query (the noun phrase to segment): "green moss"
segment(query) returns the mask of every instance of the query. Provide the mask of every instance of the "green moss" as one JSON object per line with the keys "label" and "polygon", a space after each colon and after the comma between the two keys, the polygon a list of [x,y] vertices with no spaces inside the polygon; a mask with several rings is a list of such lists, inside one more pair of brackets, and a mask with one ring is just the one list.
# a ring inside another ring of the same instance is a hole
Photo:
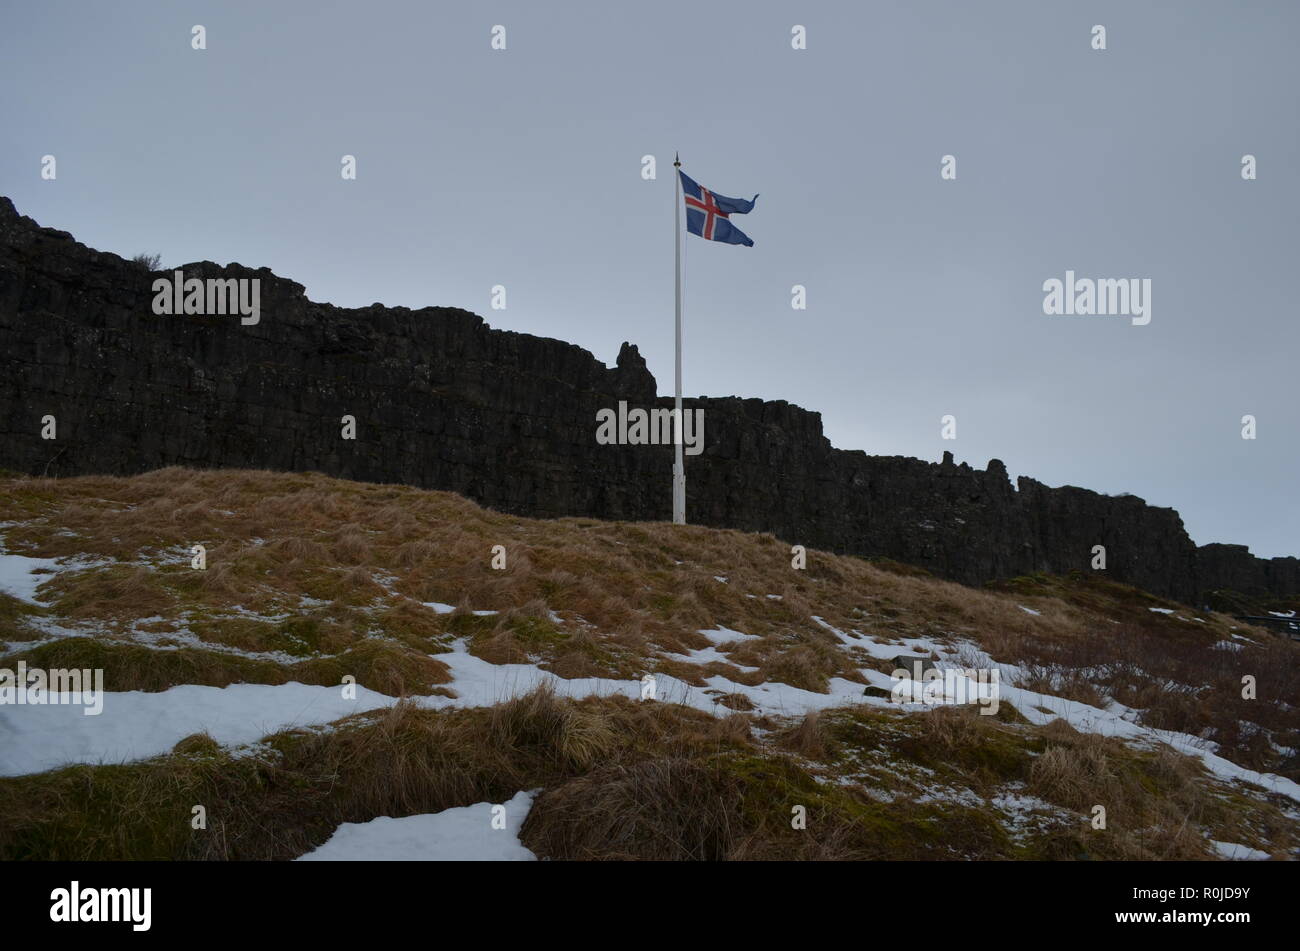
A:
{"label": "green moss", "polygon": [[5,859],[78,860],[163,860],[184,858],[193,837],[208,834],[191,828],[194,804],[207,807],[211,821],[219,821],[220,802],[212,793],[217,776],[239,777],[254,768],[219,751],[212,755],[195,757],[177,755],[166,759],[172,766],[164,771],[156,765],[73,766],[32,777],[0,779],[0,809],[9,812],[4,803],[19,794],[35,802],[59,800],[75,789],[74,799],[61,807],[44,809],[39,822],[15,823],[4,838]]}
{"label": "green moss", "polygon": [[319,619],[308,617],[298,617],[282,622],[268,638],[266,649],[281,651],[295,657],[307,657],[320,651],[320,637],[321,625]]}
{"label": "green moss", "polygon": [[837,743],[859,752],[866,752],[883,748],[884,740],[895,732],[900,719],[895,715],[872,707],[862,706],[831,711],[824,715],[822,721],[829,737]]}
{"label": "green moss", "polygon": [[1041,572],[986,583],[985,587],[994,590],[1023,595],[1046,595],[1052,592],[1053,585],[1051,577]]}
{"label": "green moss", "polygon": [[189,618],[189,628],[195,636],[204,641],[252,651],[272,650],[271,644],[277,633],[277,626],[271,622],[251,618],[237,617],[210,617],[205,614],[192,613]]}
{"label": "green moss", "polygon": [[938,741],[923,731],[904,734],[892,740],[890,746],[895,753],[915,763],[941,773],[955,773],[964,784],[984,785],[1026,780],[1035,754],[1045,748],[1044,741],[1025,732],[996,727],[979,721],[993,718],[976,717],[974,729],[967,730],[957,742],[947,743]]}
{"label": "green moss", "polygon": [[64,638],[12,655],[7,661],[11,666],[21,660],[34,668],[103,669],[105,689],[112,691],[139,690],[158,693],[180,683],[222,687],[237,683],[280,684],[292,681],[323,686],[338,686],[349,673],[362,686],[393,696],[399,693],[427,694],[450,679],[445,666],[422,652],[411,650],[393,642],[378,639],[365,641],[338,655],[313,657],[287,666],[224,652],[189,648],[158,650],[135,644],[84,638]]}
{"label": "green moss", "polygon": [[[746,827],[777,844],[772,857],[779,857],[783,845],[790,855],[815,855],[817,838],[833,838],[853,857],[881,859],[1005,858],[1014,848],[998,821],[985,810],[945,803],[881,802],[840,783],[819,783],[792,759],[752,755],[726,757],[719,761],[743,783],[742,813]],[[805,807],[808,827],[801,831],[791,826],[794,806]]]}
{"label": "green moss", "polygon": [[178,684],[194,684],[221,687],[236,683],[279,684],[290,679],[285,669],[271,662],[255,660],[232,654],[198,649],[158,650],[134,644],[76,637],[51,641],[12,656],[8,662],[14,664],[23,659],[30,667],[103,670],[105,689],[111,691],[141,690],[149,692],[160,692]]}
{"label": "green moss", "polygon": [[767,756],[759,754],[740,754],[721,758],[720,765],[728,772],[740,780],[743,790],[742,809],[749,824],[760,827],[772,824],[776,817],[784,817],[787,826],[793,805],[808,805],[813,802],[821,803],[828,794],[814,779],[791,758],[782,756]]}
{"label": "green moss", "polygon": [[950,804],[928,803],[919,807],[911,803],[897,804],[890,803],[883,808],[897,808],[901,813],[900,819],[909,835],[919,834],[928,858],[968,859],[990,859],[1011,857],[1014,847],[1001,823],[986,809]]}
{"label": "green moss", "polygon": [[647,600],[650,608],[661,616],[666,618],[672,615],[677,607],[678,601],[677,597],[673,595],[665,593],[652,593]]}
{"label": "green moss", "polygon": [[572,635],[548,620],[529,616],[510,618],[505,624],[520,643],[531,652],[536,652],[546,648],[553,648],[570,639]]}
{"label": "green moss", "polygon": [[[1265,609],[1262,599],[1245,595],[1235,591],[1224,589],[1210,591],[1204,597],[1205,603],[1213,610],[1232,615],[1261,615]],[[1276,610],[1286,610],[1284,607]]]}
{"label": "green moss", "polygon": [[337,624],[317,616],[297,616],[278,622],[242,617],[219,617],[213,618],[192,614],[188,620],[190,630],[202,640],[250,651],[283,653],[295,657],[304,658],[339,650],[355,639],[355,635]]}
{"label": "green moss", "polygon": [[1028,719],[1009,701],[1003,699],[999,699],[997,712],[991,716],[1000,723],[1029,724]]}
{"label": "green moss", "polygon": [[1090,840],[1085,817],[1079,815],[1077,825],[1065,825],[1055,824],[1039,832],[1031,833],[1012,847],[1010,857],[1016,860],[1029,861],[1072,861],[1106,857],[1097,853],[1098,848],[1105,854],[1107,847],[1103,837],[1106,833],[1093,830]]}
{"label": "green moss", "polygon": [[364,640],[338,655],[312,658],[298,663],[289,668],[294,678],[306,683],[334,686],[341,684],[345,675],[352,675],[359,685],[392,696],[403,694],[428,694],[434,686],[451,682],[446,666],[421,652],[411,650],[397,643],[380,639]]}

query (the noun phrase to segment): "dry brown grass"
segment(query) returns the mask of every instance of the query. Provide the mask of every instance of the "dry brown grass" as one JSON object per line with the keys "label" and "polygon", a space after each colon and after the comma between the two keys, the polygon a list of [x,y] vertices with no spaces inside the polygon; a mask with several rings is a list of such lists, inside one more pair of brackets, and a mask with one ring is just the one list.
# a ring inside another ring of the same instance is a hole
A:
{"label": "dry brown grass", "polygon": [[338,654],[283,664],[222,652],[200,649],[156,650],[131,643],[89,638],[62,638],[6,656],[5,666],[26,662],[30,667],[45,669],[103,669],[106,687],[116,692],[137,690],[155,692],[180,684],[222,687],[237,683],[280,684],[293,681],[324,686],[341,686],[344,676],[353,676],[359,685],[389,696],[426,695],[437,692],[437,687],[453,682],[447,665],[433,657],[405,649],[393,642],[375,639],[361,642]]}
{"label": "dry brown grass", "polygon": [[785,749],[809,759],[821,759],[826,753],[827,739],[820,722],[820,712],[812,711],[803,716],[796,726],[780,735],[778,742]]}
{"label": "dry brown grass", "polygon": [[[848,708],[785,726],[773,740],[755,740],[744,714],[719,719],[684,707],[615,698],[571,702],[543,689],[489,708],[432,712],[407,703],[342,721],[330,729],[292,730],[267,738],[254,752],[234,757],[204,734],[184,738],[169,755],[125,766],[73,767],[28,777],[0,778],[0,859],[286,859],[320,845],[340,823],[429,812],[486,801],[503,802],[520,789],[541,789],[522,832],[523,843],[543,858],[617,859],[1204,858],[1203,824],[1216,837],[1255,843],[1270,835],[1281,854],[1294,847],[1295,829],[1279,811],[1204,784],[1194,764],[1168,751],[1143,755],[1113,741],[1075,734],[1062,726],[1038,729],[952,712],[935,719]],[[988,810],[903,796],[880,803],[853,781],[850,765],[861,755],[893,748],[900,754],[886,761],[892,792],[935,780],[980,791],[995,772],[1002,781],[1028,778],[1035,793],[1082,813],[1097,795],[1110,813],[1109,831],[1087,831],[1084,822],[1045,830],[1015,845]],[[191,806],[208,806],[208,830],[190,828]],[[803,830],[790,821],[796,806],[808,816]],[[818,777],[805,765],[810,758],[830,777]],[[800,749],[798,757],[781,751],[782,744]]]}
{"label": "dry brown grass", "polygon": [[[1192,734],[1211,729],[1223,755],[1250,767],[1300,775],[1300,762],[1277,749],[1300,749],[1295,715],[1277,701],[1300,694],[1298,646],[1261,634],[1240,654],[1210,649],[1239,625],[1221,615],[1202,615],[1204,624],[1149,612],[1164,605],[1192,618],[1195,611],[1090,577],[1014,579],[987,591],[963,587],[902,566],[810,551],[807,571],[790,568],[788,547],[772,537],[693,526],[612,523],[585,519],[532,520],[492,513],[454,495],[399,486],[349,483],[319,475],[169,468],[130,478],[0,479],[0,513],[6,550],[42,557],[87,556],[113,563],[61,575],[44,588],[49,606],[37,610],[0,603],[0,639],[32,641],[34,616],[95,624],[97,636],[129,639],[132,623],[154,614],[210,642],[253,652],[287,651],[304,660],[332,658],[374,639],[399,643],[414,657],[440,652],[455,638],[466,638],[475,654],[496,663],[535,661],[561,676],[633,678],[650,669],[698,684],[714,673],[748,685],[773,680],[820,692],[832,676],[861,680],[856,669],[878,664],[842,646],[810,616],[879,643],[910,637],[974,641],[999,660],[1033,668],[1035,687],[1097,705],[1109,696],[1144,711],[1145,723]],[[731,664],[760,669],[751,675],[724,663],[702,668],[673,655],[708,645],[695,631],[722,624],[761,638],[722,647]],[[189,548],[198,543],[208,548],[208,571],[189,570]],[[1241,699],[1240,678],[1247,673],[1259,680],[1259,700]],[[440,615],[421,605],[428,600],[461,605],[454,615]],[[507,570],[491,569],[491,547],[507,547]],[[1194,694],[1165,686],[1166,680],[1198,686]],[[275,623],[248,618],[247,612],[292,620]],[[474,617],[472,609],[497,609],[495,617]]]}
{"label": "dry brown grass", "polygon": [[[127,766],[72,767],[38,775],[0,780],[0,859],[290,859],[323,842],[341,822],[436,811],[486,800],[505,801],[520,789],[557,784],[606,766],[662,755],[696,757],[715,753],[735,743],[736,729],[702,713],[662,704],[638,705],[622,699],[572,702],[543,689],[487,709],[435,713],[406,704],[344,720],[331,730],[289,731],[269,738],[256,754],[233,758],[201,734],[185,738],[170,755]],[[209,807],[209,829],[190,829],[190,808],[196,802]]]}
{"label": "dry brown grass", "polygon": [[1058,719],[1043,731],[1050,743],[1031,767],[1029,788],[1037,794],[1091,818],[1096,805],[1105,808],[1108,828],[1116,834],[1109,839],[1118,859],[1187,859],[1205,856],[1205,842],[1201,827],[1233,821],[1233,815],[1210,785],[1199,762],[1163,747],[1151,753],[1136,752],[1115,738],[1079,733]]}
{"label": "dry brown grass", "polygon": [[616,732],[609,719],[596,710],[560,701],[549,687],[542,687],[522,697],[491,708],[489,715],[489,732],[495,745],[511,753],[533,747],[550,748],[562,764],[581,770],[589,769],[609,755],[616,745]]}
{"label": "dry brown grass", "polygon": [[740,830],[735,827],[742,797],[740,781],[723,771],[682,758],[663,756],[630,764],[607,766],[541,794],[526,823],[522,837],[543,854],[579,860],[722,860],[732,856]]}

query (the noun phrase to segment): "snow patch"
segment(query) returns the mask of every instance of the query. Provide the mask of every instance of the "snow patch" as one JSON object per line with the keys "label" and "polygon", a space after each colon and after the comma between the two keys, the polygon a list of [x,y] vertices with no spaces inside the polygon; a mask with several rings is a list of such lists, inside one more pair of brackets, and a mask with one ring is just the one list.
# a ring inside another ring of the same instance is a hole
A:
{"label": "snow patch", "polygon": [[[422,605],[433,610],[439,614],[450,614],[456,610],[457,606],[434,601],[429,602],[418,602]],[[471,613],[476,616],[489,616],[496,615],[498,612],[494,610],[475,610]]]}
{"label": "snow patch", "polygon": [[716,645],[731,643],[747,640],[760,640],[758,635],[750,635],[721,626],[714,629],[699,629],[698,633],[706,637]]}
{"label": "snow patch", "polygon": [[13,554],[6,554],[0,549],[0,591],[29,604],[40,604],[36,599],[37,588],[52,577],[51,572],[57,572],[60,568],[58,561],[54,559],[35,558]]}
{"label": "snow patch", "polygon": [[1230,860],[1266,860],[1272,857],[1268,853],[1241,844],[1210,840],[1215,852],[1222,858]]}
{"label": "snow patch", "polygon": [[[342,823],[322,846],[299,857],[298,861],[535,861],[538,857],[520,843],[519,832],[531,808],[535,792],[522,791],[504,804],[484,802],[434,813],[395,818],[379,817],[363,823]],[[499,805],[504,811],[504,828],[493,828],[494,813]]]}
{"label": "snow patch", "polygon": [[85,717],[79,699],[60,705],[0,706],[0,775],[9,776],[42,772],[72,763],[121,763],[166,753],[183,737],[206,731],[223,746],[247,744],[292,727],[323,723],[397,702],[393,699],[356,684],[356,700],[344,700],[341,687],[315,686],[294,682],[278,685],[236,684],[221,688],[192,685],[176,686],[161,692],[104,692],[102,714]]}
{"label": "snow patch", "polygon": [[717,662],[731,665],[737,667],[741,672],[751,673],[757,671],[761,668],[740,665],[724,654],[714,646],[683,652],[675,652],[668,655],[672,657],[684,658],[687,662],[700,665]]}

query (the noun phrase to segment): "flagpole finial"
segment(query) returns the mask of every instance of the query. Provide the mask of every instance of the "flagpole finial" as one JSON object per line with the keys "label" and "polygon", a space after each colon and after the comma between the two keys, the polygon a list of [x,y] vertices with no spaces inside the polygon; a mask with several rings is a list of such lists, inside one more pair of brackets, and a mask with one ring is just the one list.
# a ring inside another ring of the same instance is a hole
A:
{"label": "flagpole finial", "polygon": [[674,167],[680,168],[681,164],[680,162],[679,153],[675,152],[675,156]]}

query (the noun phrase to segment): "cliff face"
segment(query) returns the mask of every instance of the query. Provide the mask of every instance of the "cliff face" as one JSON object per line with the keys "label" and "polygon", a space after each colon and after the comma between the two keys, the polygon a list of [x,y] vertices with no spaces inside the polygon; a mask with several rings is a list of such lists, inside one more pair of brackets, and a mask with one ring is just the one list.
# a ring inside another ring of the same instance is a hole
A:
{"label": "cliff face", "polygon": [[[611,370],[583,349],[563,342],[490,329],[478,315],[449,308],[340,308],[307,300],[302,286],[265,270],[201,263],[181,266],[185,277],[259,279],[261,320],[245,326],[237,316],[155,316],[151,281],[170,276],[85,247],[66,233],[41,228],[0,197],[0,466],[34,474],[135,473],[169,465],[314,470],[352,479],[453,490],[501,511],[544,517],[574,515],[640,520],[670,518],[671,446],[598,445],[596,411],[626,402],[631,407],[668,407],[635,346],[625,344]],[[972,467],[834,449],[822,434],[820,415],[783,402],[723,398],[688,401],[705,412],[705,451],[688,459],[688,512],[692,522],[773,533],[787,541],[846,553],[887,556],[969,584],[1034,571],[1088,569],[1094,544],[1106,545],[1109,576],[1188,601],[1219,587],[1278,597],[1300,592],[1300,559],[1257,559],[1240,546],[1192,544],[1177,513],[1130,497],[1112,498],[1074,487],[1051,488],[1024,477],[1014,489],[1000,461],[981,471]],[[343,440],[341,417],[356,419],[356,440]],[[42,439],[42,418],[56,418],[57,439]]]}

